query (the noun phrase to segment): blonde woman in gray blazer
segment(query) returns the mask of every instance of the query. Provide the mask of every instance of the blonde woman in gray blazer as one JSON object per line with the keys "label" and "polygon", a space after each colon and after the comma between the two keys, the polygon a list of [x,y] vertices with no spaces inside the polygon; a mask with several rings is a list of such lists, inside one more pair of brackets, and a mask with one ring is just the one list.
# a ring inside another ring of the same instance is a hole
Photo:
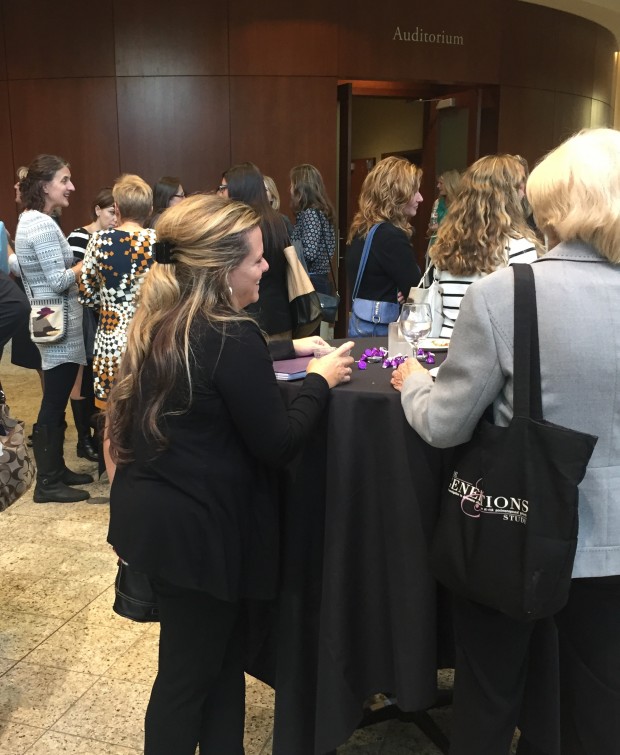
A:
{"label": "blonde woman in gray blazer", "polygon": [[[620,132],[607,129],[581,131],[548,155],[532,173],[526,190],[539,227],[545,232],[550,251],[532,264],[536,282],[544,417],[551,422],[598,436],[598,441],[580,489],[579,514],[579,539],[569,602],[554,618],[559,640],[561,748],[536,748],[523,751],[569,755],[619,755],[620,747],[620,457]],[[408,422],[431,446],[448,447],[468,441],[486,406],[493,405],[495,424],[506,426],[512,417],[513,375],[513,273],[505,268],[473,284],[463,301],[446,362],[442,365],[435,384],[418,362],[410,360],[394,373],[393,385],[402,392],[402,403]],[[507,755],[523,701],[530,639],[536,623],[524,624],[460,598],[453,601],[457,650],[452,755]],[[550,701],[546,717],[550,725],[555,701]],[[510,564],[489,564],[489,569],[509,568]]]}

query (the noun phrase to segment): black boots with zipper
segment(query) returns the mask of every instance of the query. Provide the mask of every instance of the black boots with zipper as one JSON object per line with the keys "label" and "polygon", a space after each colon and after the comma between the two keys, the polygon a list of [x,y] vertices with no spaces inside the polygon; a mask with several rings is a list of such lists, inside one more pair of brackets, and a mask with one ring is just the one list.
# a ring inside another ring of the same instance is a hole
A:
{"label": "black boots with zipper", "polygon": [[92,483],[94,478],[90,475],[72,472],[64,464],[63,448],[66,425],[64,421],[57,427],[35,424],[33,431],[33,448],[37,469],[37,478],[33,499],[35,503],[58,502],[76,502],[89,499],[90,494],[86,491],[73,488],[69,485],[80,485]]}

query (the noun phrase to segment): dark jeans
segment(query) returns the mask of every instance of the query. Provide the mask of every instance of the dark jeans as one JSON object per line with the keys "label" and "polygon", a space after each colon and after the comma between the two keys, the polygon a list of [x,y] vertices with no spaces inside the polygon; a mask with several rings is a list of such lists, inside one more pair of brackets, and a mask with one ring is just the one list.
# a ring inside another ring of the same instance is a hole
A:
{"label": "dark jeans", "polygon": [[[572,582],[568,605],[552,618],[532,623],[520,623],[500,613],[460,598],[454,599],[454,620],[457,658],[456,665],[451,755],[507,755],[516,725],[522,726],[522,718],[528,719],[519,753],[549,755],[620,755],[620,589],[620,576],[602,579],[577,579]],[[557,692],[557,675],[558,657],[560,701],[558,722],[557,698],[544,694],[545,685]],[[557,640],[549,634],[548,629],[557,629]]]}
{"label": "dark jeans", "polygon": [[161,627],[158,671],[147,710],[144,755],[194,755],[198,743],[201,755],[243,755],[243,744],[245,709],[244,651],[245,643],[245,627],[241,617],[240,604],[220,601],[206,593],[186,590],[157,582],[154,586],[159,599]]}
{"label": "dark jeans", "polygon": [[66,406],[79,369],[79,364],[70,362],[44,371],[44,387],[42,401],[37,421],[38,425],[48,425],[55,428],[63,422]]}

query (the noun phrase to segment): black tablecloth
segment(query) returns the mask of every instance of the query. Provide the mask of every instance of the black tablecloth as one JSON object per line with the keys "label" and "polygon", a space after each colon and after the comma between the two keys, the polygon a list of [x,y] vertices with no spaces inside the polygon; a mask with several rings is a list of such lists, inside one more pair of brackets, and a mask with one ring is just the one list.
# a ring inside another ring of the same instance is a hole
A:
{"label": "black tablecloth", "polygon": [[[355,367],[351,383],[333,389],[327,412],[299,458],[288,472],[282,526],[282,586],[275,620],[277,656],[264,657],[248,670],[276,687],[273,755],[322,755],[346,741],[361,720],[364,700],[376,692],[393,692],[402,710],[423,710],[436,700],[437,639],[436,586],[427,569],[427,543],[436,517],[443,454],[424,443],[407,424],[400,403],[400,395],[389,385],[391,371],[373,363],[363,372]],[[291,401],[300,384],[282,384],[285,401]],[[382,341],[357,341],[354,357],[364,348]]]}

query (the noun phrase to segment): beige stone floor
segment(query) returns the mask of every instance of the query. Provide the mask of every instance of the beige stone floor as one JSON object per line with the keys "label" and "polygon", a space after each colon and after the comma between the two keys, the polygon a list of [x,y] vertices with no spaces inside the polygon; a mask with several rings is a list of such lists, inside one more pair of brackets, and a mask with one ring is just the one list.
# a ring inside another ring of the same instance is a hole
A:
{"label": "beige stone floor", "polygon": [[[138,625],[111,612],[116,558],[106,542],[108,511],[108,484],[98,482],[90,486],[91,502],[68,504],[33,504],[31,491],[0,516],[0,755],[52,755],[57,752],[75,755],[136,755],[142,752],[143,717],[156,667],[158,625]],[[440,751],[413,725],[390,720],[357,732],[339,750],[340,755],[437,755]],[[273,693],[269,688],[248,676],[246,735],[246,755],[268,755],[271,751],[271,734],[273,722]],[[41,398],[36,373],[12,367],[7,350],[0,364],[0,374],[13,415],[25,420],[29,432]],[[70,417],[65,459],[77,471],[93,471],[93,464],[75,457],[75,432]],[[450,709],[434,712],[437,722],[449,730]]]}

